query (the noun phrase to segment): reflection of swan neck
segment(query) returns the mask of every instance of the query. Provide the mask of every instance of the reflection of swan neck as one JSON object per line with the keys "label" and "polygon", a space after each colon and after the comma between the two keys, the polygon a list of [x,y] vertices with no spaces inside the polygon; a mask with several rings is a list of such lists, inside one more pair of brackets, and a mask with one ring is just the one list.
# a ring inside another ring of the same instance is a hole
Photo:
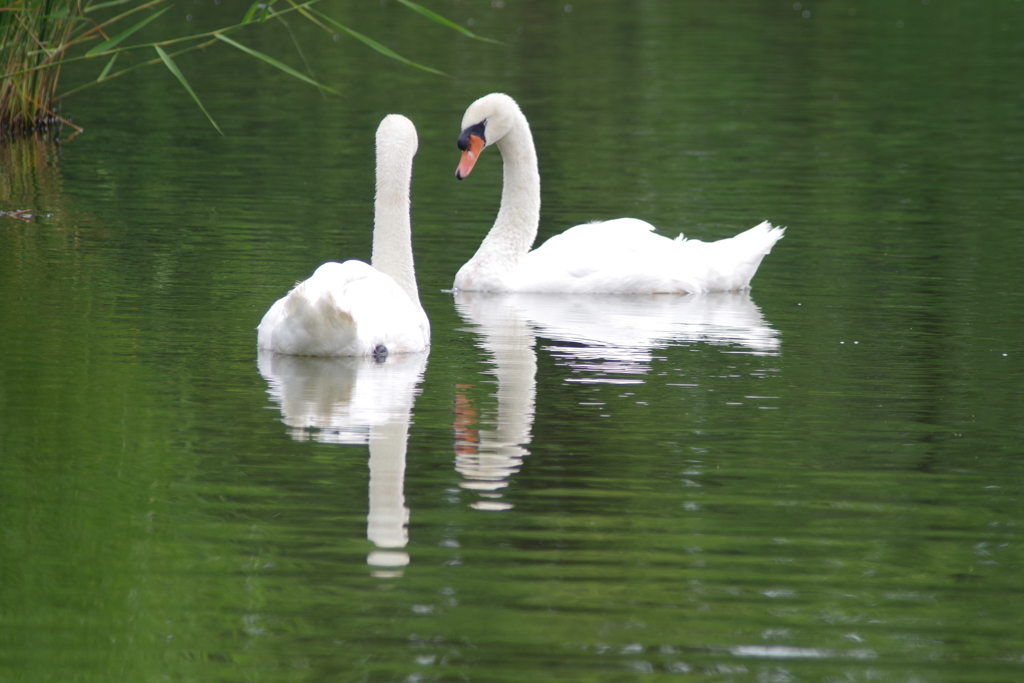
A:
{"label": "reflection of swan neck", "polygon": [[391,277],[408,295],[413,302],[418,304],[419,300],[413,258],[410,211],[410,193],[413,158],[419,145],[415,130],[411,123],[393,115],[385,118],[378,130],[376,138],[376,181],[375,214],[371,264],[379,271]]}
{"label": "reflection of swan neck", "polygon": [[533,336],[528,326],[523,324],[516,327],[513,334],[501,340],[494,340],[488,347],[494,355],[495,365],[494,373],[497,379],[498,418],[494,436],[496,444],[500,447],[511,447],[514,453],[520,457],[528,452],[522,446],[530,442],[535,406],[536,384],[536,354],[533,347]]}
{"label": "reflection of swan neck", "polygon": [[369,445],[370,457],[369,510],[367,528],[367,538],[379,548],[401,548],[407,546],[409,513],[404,500],[404,476],[406,460],[408,423],[408,419],[390,421],[374,427],[371,432]]}
{"label": "reflection of swan neck", "polygon": [[[463,450],[457,449],[456,470],[466,478],[460,485],[492,498],[497,496],[495,492],[507,486],[509,478],[518,471],[528,451],[535,409],[537,364],[532,331],[516,306],[510,304],[510,300],[499,296],[458,292],[456,296],[457,307],[464,319],[479,326],[480,339],[478,345],[492,355],[496,379],[497,417],[492,421],[486,419],[477,434],[478,442]],[[472,505],[478,509],[501,510],[510,508],[511,504],[494,500],[481,500]]]}

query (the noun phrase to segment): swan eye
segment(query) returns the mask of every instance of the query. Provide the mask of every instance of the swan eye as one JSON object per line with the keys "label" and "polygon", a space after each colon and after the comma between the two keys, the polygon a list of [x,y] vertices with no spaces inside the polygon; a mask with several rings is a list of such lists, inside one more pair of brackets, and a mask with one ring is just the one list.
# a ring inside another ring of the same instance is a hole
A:
{"label": "swan eye", "polygon": [[470,146],[469,136],[474,136],[478,137],[482,140],[486,141],[485,132],[485,128],[486,120],[484,120],[463,130],[458,140],[458,148],[462,151],[466,151]]}

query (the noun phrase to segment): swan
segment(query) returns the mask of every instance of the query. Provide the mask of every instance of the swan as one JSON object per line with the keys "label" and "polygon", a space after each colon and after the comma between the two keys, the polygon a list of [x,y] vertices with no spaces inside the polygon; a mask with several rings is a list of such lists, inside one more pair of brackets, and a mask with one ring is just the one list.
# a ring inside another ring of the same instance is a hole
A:
{"label": "swan", "polygon": [[419,145],[415,126],[404,116],[393,114],[383,118],[376,132],[376,187],[373,241],[371,265],[357,260],[324,263],[306,280],[297,284],[290,292],[271,306],[258,326],[258,349],[293,355],[324,356],[371,356],[381,362],[390,354],[424,351],[430,344],[430,325],[419,299],[412,252],[409,196],[413,158]]}
{"label": "swan", "polygon": [[698,293],[747,289],[763,258],[785,231],[765,222],[733,237],[710,243],[684,239],[681,233],[675,240],[655,234],[653,225],[635,218],[623,218],[574,226],[530,251],[539,227],[540,183],[536,152],[529,124],[515,101],[507,95],[493,92],[472,103],[464,115],[458,145],[463,152],[455,175],[460,181],[468,176],[484,148],[497,144],[504,163],[503,187],[499,211],[493,225],[474,256],[457,272],[453,288],[464,291],[552,293],[678,293]]}

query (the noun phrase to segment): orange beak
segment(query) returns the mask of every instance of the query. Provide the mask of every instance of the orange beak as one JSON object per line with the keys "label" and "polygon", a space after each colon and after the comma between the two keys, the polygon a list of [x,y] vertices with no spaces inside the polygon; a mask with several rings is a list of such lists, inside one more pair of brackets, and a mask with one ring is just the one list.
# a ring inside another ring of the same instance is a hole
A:
{"label": "orange beak", "polygon": [[463,151],[460,162],[456,171],[456,178],[461,180],[469,175],[485,145],[484,139],[476,135],[468,135],[469,144],[468,148]]}

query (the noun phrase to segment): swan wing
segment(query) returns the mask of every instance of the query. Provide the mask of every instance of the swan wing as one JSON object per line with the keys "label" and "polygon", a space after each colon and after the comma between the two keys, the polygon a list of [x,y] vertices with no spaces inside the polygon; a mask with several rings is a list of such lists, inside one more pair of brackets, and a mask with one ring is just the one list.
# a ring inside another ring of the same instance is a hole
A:
{"label": "swan wing", "polygon": [[694,293],[743,289],[747,287],[762,258],[782,235],[782,230],[764,223],[732,238],[715,242],[669,238],[656,234],[651,224],[635,218],[621,218],[604,222],[579,225],[551,238],[524,258],[513,275],[515,290],[533,292],[613,293]]}

